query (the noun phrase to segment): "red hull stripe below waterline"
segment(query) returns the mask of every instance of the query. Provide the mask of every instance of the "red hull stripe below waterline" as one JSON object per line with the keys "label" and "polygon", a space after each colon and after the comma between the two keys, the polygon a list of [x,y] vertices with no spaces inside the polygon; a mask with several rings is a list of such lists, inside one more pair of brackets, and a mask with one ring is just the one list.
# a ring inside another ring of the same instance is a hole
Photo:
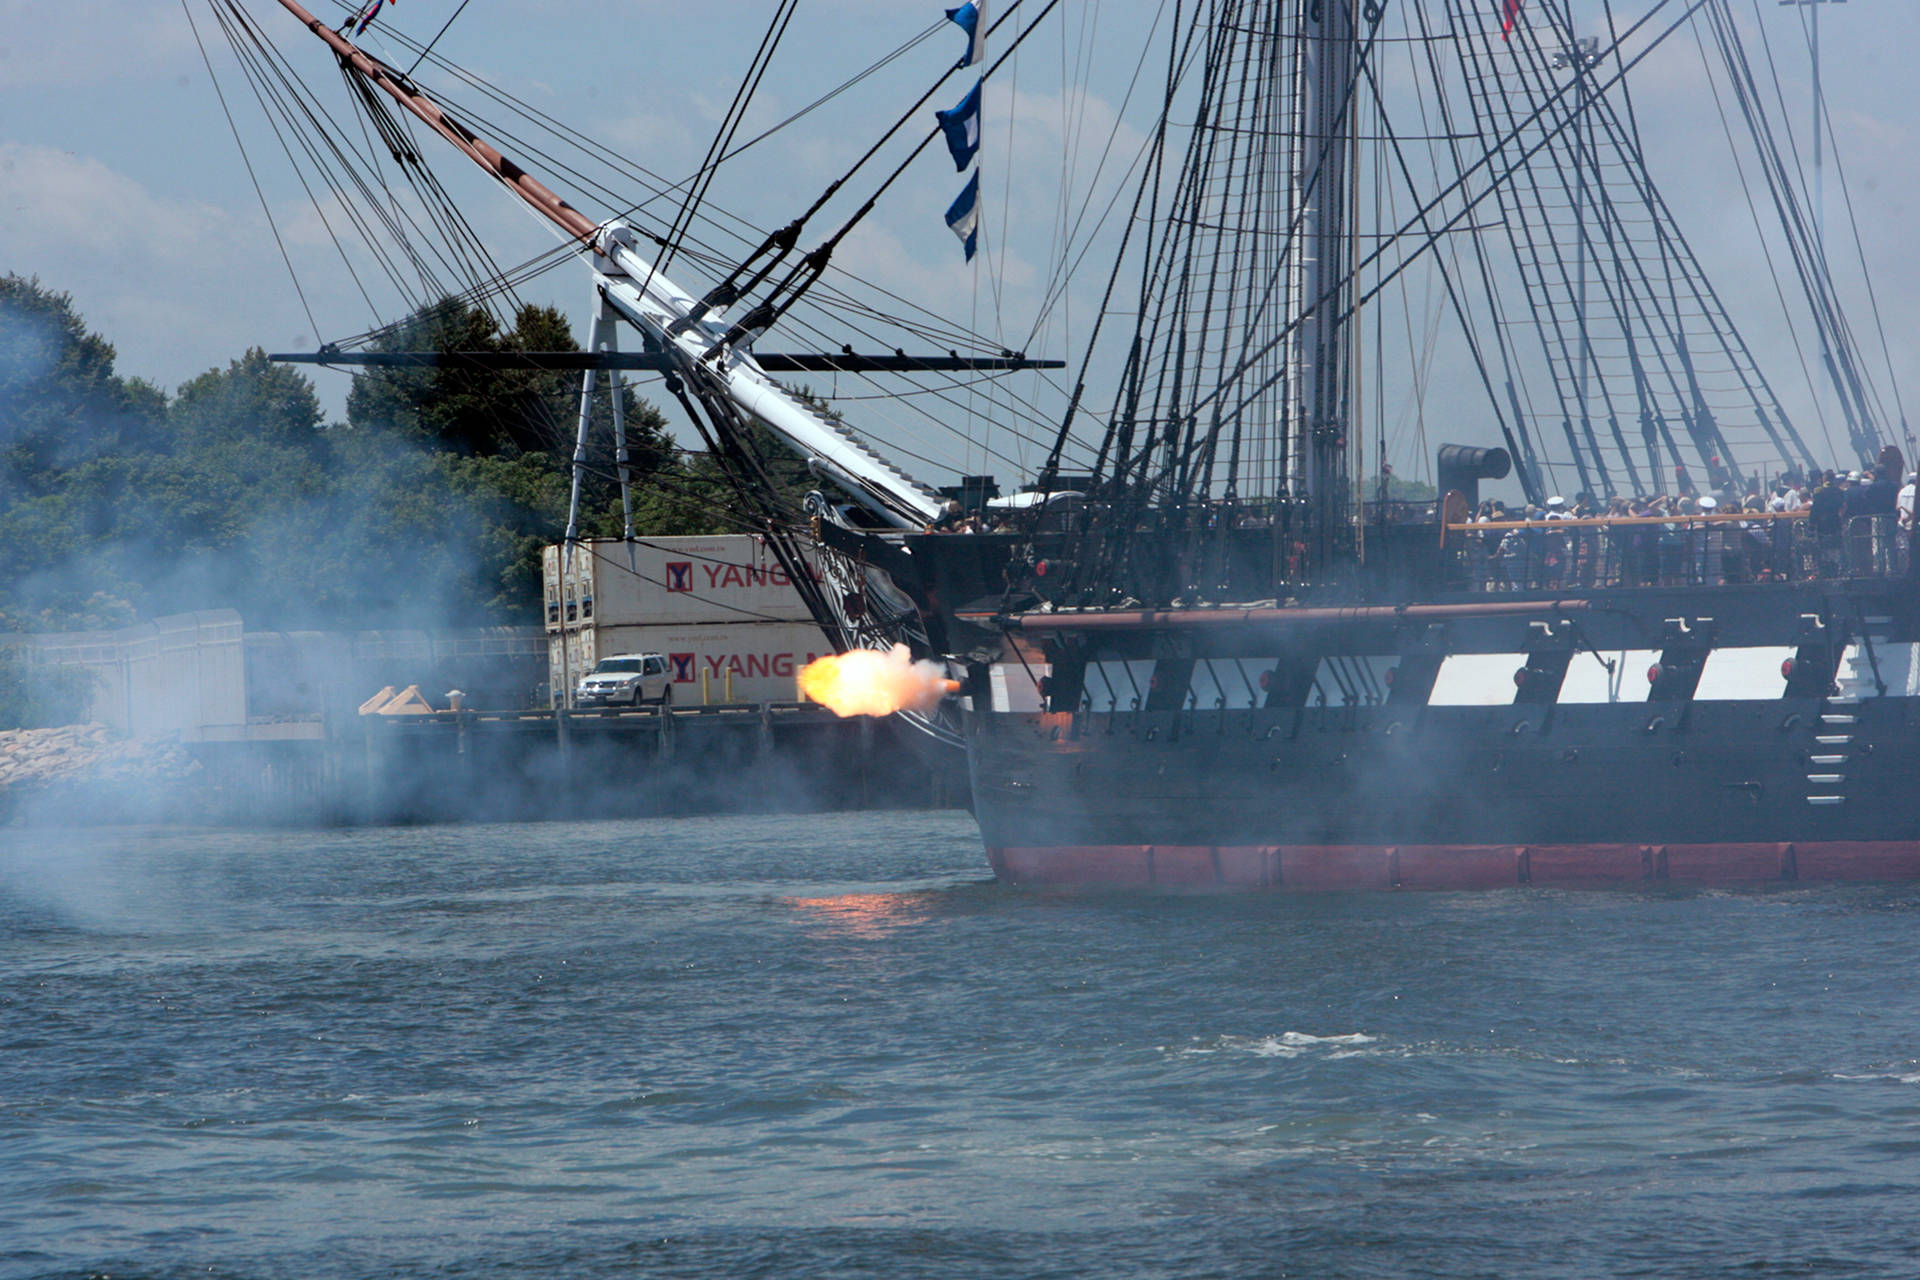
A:
{"label": "red hull stripe below waterline", "polygon": [[989,859],[998,878],[1017,884],[1338,891],[1402,889],[1477,889],[1526,885],[1591,886],[1656,882],[1713,885],[1784,881],[1864,881],[1920,878],[1920,841],[1672,844],[1238,846],[1103,845],[989,848]]}

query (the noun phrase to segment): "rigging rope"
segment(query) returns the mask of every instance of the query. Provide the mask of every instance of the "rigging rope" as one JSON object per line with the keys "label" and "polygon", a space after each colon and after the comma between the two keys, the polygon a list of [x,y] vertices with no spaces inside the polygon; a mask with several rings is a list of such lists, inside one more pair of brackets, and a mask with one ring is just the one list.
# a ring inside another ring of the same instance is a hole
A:
{"label": "rigging rope", "polygon": [[461,0],[461,2],[435,35],[420,51],[415,60],[404,74],[409,79],[440,39],[463,12],[470,0]]}
{"label": "rigging rope", "polygon": [[187,18],[202,59],[242,158],[257,199],[317,342],[320,330],[267,202],[256,173],[202,40],[187,0],[180,0],[182,9]]}

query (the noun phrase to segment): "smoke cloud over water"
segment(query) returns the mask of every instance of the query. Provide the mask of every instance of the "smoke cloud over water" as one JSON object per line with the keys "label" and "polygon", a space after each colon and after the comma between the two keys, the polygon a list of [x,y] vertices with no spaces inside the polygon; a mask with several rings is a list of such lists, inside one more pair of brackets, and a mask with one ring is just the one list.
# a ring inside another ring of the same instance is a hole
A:
{"label": "smoke cloud over water", "polygon": [[[541,631],[541,550],[565,529],[578,382],[572,375],[362,375],[345,422],[329,422],[306,376],[251,350],[170,392],[118,369],[114,349],[53,285],[0,272],[0,828],[189,823],[263,826],[532,819],[770,809],[805,812],[934,798],[921,760],[889,745],[885,726],[828,724],[826,716],[584,718],[523,732],[491,716],[550,706],[549,638]],[[656,411],[628,393],[629,447],[649,459],[635,514],[643,536],[714,535],[727,512],[707,476],[677,454]],[[577,345],[557,311],[525,306],[508,329],[474,308],[435,309],[392,340],[402,347],[551,350]],[[458,689],[468,718],[410,726],[355,713],[381,686],[414,687],[442,714]],[[589,518],[621,521],[615,481],[596,471]]]}

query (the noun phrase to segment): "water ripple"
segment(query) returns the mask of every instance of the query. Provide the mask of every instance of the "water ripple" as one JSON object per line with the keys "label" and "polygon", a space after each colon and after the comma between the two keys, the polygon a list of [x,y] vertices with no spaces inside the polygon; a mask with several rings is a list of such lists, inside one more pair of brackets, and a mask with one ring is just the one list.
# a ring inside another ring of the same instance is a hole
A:
{"label": "water ripple", "polygon": [[7,832],[0,869],[0,1280],[49,1277],[674,1276],[1659,1276],[1911,1276],[1920,1071],[1909,1028],[1920,1024],[1920,890],[1863,885],[1704,892],[1349,895],[1291,898],[1019,893],[984,878],[976,831],[962,814],[891,814],[338,832]]}

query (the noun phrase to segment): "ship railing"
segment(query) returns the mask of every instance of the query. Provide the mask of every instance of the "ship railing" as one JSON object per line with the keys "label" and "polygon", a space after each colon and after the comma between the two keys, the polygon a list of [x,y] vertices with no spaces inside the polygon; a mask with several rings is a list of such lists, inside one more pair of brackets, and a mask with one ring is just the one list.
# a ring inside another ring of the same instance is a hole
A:
{"label": "ship railing", "polygon": [[1908,570],[1911,554],[1911,526],[1897,512],[1852,517],[1846,521],[1843,529],[1838,563],[1843,576],[1861,578],[1904,576]]}
{"label": "ship railing", "polygon": [[1911,533],[1894,513],[1878,514],[1816,524],[1805,509],[1789,512],[1740,512],[1642,517],[1603,517],[1448,523],[1444,526],[1447,570],[1454,585],[1471,591],[1496,592],[1659,586],[1712,586],[1755,582],[1879,578],[1905,575],[1910,557]]}

